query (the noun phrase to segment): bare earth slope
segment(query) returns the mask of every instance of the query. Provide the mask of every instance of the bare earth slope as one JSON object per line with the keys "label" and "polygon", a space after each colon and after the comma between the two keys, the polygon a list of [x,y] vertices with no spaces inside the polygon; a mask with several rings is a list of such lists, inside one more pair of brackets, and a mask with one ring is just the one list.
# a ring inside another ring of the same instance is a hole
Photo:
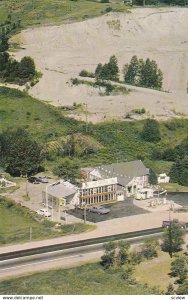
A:
{"label": "bare earth slope", "polygon": [[[125,114],[134,108],[140,108],[144,106],[150,116],[154,115],[157,119],[163,119],[184,114],[188,116],[188,96],[187,92],[188,72],[188,8],[136,8],[125,14],[113,13],[100,17],[77,23],[70,24],[66,24],[59,26],[43,27],[25,30],[21,34],[25,50],[21,50],[15,54],[18,59],[28,54],[35,59],[37,67],[42,71],[43,76],[39,83],[30,90],[30,93],[40,99],[50,101],[56,105],[70,105],[74,102],[83,102],[88,103],[88,110],[93,113],[88,117],[95,122],[104,120],[104,117],[111,118],[124,118]],[[78,77],[79,72],[83,69],[93,71],[99,62],[104,63],[108,61],[110,56],[114,54],[118,57],[120,70],[122,70],[124,64],[128,63],[133,55],[137,55],[140,58],[147,58],[154,59],[164,74],[164,80],[163,89],[169,93],[136,88],[128,95],[108,96],[100,96],[98,90],[88,86],[71,86],[70,81],[70,77]]]}

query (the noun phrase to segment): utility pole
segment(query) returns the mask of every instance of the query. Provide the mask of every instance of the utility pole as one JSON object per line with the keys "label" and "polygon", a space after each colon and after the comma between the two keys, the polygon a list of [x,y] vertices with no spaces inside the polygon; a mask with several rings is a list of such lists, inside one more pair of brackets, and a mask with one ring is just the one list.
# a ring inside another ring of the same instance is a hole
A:
{"label": "utility pole", "polygon": [[86,206],[87,208],[86,203],[84,203],[84,223],[85,225],[87,220],[85,219],[87,219],[86,216]]}
{"label": "utility pole", "polygon": [[86,125],[86,133],[88,130],[88,107],[87,103],[83,103],[85,104],[85,111]]}
{"label": "utility pole", "polygon": [[26,173],[26,196],[28,196],[28,184],[27,186],[28,177]]}
{"label": "utility pole", "polygon": [[30,227],[30,242],[32,239],[32,227]]}
{"label": "utility pole", "polygon": [[169,234],[169,254],[172,259],[172,228],[171,224],[172,226],[171,215],[171,211],[169,211],[169,230],[168,228]]}

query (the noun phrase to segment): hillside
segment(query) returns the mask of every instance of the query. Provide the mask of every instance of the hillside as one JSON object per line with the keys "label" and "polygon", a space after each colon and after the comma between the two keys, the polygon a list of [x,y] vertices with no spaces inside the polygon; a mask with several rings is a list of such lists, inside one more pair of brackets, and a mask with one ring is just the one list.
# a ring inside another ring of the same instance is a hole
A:
{"label": "hillside", "polygon": [[[187,54],[188,44],[187,36],[188,32],[188,10],[185,8],[173,8],[140,8],[132,9],[130,13],[112,13],[96,18],[91,19],[77,23],[67,24],[56,26],[48,26],[24,30],[21,34],[14,37],[14,40],[21,40],[23,49],[13,54],[19,59],[26,55],[32,56],[37,64],[38,69],[42,71],[43,76],[39,83],[30,90],[31,94],[39,99],[46,100],[56,105],[71,105],[75,102],[80,103],[87,103],[89,112],[91,112],[88,117],[91,121],[96,122],[108,119],[124,119],[126,114],[132,110],[144,107],[147,113],[143,117],[154,116],[158,119],[167,119],[173,117],[188,116],[188,110],[187,102],[188,98],[187,90],[188,72],[188,58]],[[83,69],[93,71],[99,62],[104,63],[108,61],[110,56],[114,54],[118,57],[120,70],[123,69],[124,64],[128,63],[133,55],[137,55],[140,58],[147,58],[154,59],[164,74],[164,80],[163,89],[169,92],[160,92],[147,89],[135,88],[127,95],[121,94],[120,95],[100,96],[100,90],[87,85],[71,86],[70,78],[78,77],[79,72]],[[85,119],[85,114],[80,113],[73,117]]]}

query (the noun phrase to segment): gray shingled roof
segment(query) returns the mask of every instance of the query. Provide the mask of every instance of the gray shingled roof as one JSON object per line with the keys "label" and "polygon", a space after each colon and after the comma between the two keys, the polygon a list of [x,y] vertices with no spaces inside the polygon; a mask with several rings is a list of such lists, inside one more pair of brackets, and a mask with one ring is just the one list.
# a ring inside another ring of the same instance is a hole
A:
{"label": "gray shingled roof", "polygon": [[134,161],[117,163],[113,163],[108,165],[102,165],[98,167],[96,167],[104,178],[113,176],[118,177],[118,182],[123,185],[125,185],[129,182],[130,182],[133,177],[138,177],[146,175],[150,174],[149,173],[149,169],[145,167],[142,161],[140,160],[136,160]]}
{"label": "gray shingled roof", "polygon": [[60,199],[66,197],[71,196],[69,195],[73,195],[75,194],[77,190],[74,186],[70,187],[67,187],[63,182],[59,181],[59,182],[55,184],[48,187],[48,194],[52,196]]}

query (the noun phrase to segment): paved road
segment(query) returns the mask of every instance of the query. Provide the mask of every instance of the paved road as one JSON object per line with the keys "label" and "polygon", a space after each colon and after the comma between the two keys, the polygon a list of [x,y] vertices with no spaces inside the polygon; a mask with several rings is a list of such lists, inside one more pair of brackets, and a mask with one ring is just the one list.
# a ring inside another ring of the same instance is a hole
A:
{"label": "paved road", "polygon": [[[138,215],[120,218],[104,221],[97,224],[97,228],[92,231],[79,234],[75,234],[56,238],[47,240],[39,241],[33,241],[22,244],[15,245],[5,246],[0,247],[0,253],[3,253],[26,249],[54,244],[63,243],[98,237],[113,235],[122,233],[131,232],[148,229],[152,228],[161,227],[162,221],[169,219],[169,211],[164,211],[162,212],[157,212]],[[175,213],[171,212],[171,218],[175,218],[184,221],[188,221],[188,213]]]}
{"label": "paved road", "polygon": [[3,261],[0,262],[0,279],[5,279],[5,278],[28,274],[34,272],[39,272],[54,268],[62,267],[67,268],[80,265],[85,263],[89,261],[98,261],[103,253],[102,245],[93,245],[91,246],[86,246],[73,249],[64,250],[56,251],[52,253],[48,253],[35,255],[28,257],[19,258]]}

